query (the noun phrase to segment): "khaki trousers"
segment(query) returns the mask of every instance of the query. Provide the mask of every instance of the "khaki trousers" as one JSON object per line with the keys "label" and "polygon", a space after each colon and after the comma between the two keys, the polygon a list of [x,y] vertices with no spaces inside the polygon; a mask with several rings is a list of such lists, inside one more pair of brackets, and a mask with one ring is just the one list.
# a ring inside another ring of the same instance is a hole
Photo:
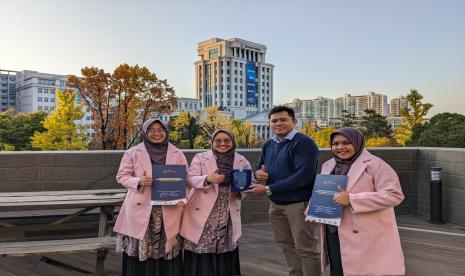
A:
{"label": "khaki trousers", "polygon": [[289,276],[317,276],[321,275],[320,253],[320,245],[319,224],[311,224],[304,221],[304,212],[307,206],[307,202],[302,202],[284,205],[276,204],[271,201],[269,212],[269,218],[272,228],[274,237],[277,243],[281,248],[285,256],[288,265],[290,269]]}

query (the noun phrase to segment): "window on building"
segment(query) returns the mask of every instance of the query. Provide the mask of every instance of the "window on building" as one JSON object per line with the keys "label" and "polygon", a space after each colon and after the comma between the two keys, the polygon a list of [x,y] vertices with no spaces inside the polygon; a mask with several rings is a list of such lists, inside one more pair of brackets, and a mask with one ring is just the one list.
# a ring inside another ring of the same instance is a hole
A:
{"label": "window on building", "polygon": [[243,91],[243,87],[241,85],[240,87],[240,91]]}
{"label": "window on building", "polygon": [[38,97],[38,102],[42,102],[42,97]]}
{"label": "window on building", "polygon": [[234,105],[237,106],[238,104],[237,100],[236,102],[235,100]]}
{"label": "window on building", "polygon": [[237,82],[238,80],[238,78],[234,78],[234,82]]}
{"label": "window on building", "polygon": [[43,92],[47,94],[48,94],[48,89],[45,89],[44,87]]}
{"label": "window on building", "polygon": [[48,106],[44,106],[44,110],[49,110],[49,107]]}
{"label": "window on building", "polygon": [[38,110],[43,110],[42,106],[38,106]]}
{"label": "window on building", "polygon": [[234,62],[234,64],[237,68],[238,65],[238,62]]}
{"label": "window on building", "polygon": [[44,97],[44,102],[49,102],[49,98],[48,97]]}
{"label": "window on building", "polygon": [[241,77],[243,75],[243,71],[239,71]]}
{"label": "window on building", "polygon": [[238,64],[240,65],[240,69],[241,67],[242,69],[243,65],[242,63]]}
{"label": "window on building", "polygon": [[38,88],[38,93],[42,93],[42,88]]}
{"label": "window on building", "polygon": [[234,74],[237,75],[238,70],[234,70]]}
{"label": "window on building", "polygon": [[238,98],[238,95],[236,94],[234,94],[234,98],[238,99],[236,98]]}
{"label": "window on building", "polygon": [[227,66],[230,66],[230,61],[227,61]]}

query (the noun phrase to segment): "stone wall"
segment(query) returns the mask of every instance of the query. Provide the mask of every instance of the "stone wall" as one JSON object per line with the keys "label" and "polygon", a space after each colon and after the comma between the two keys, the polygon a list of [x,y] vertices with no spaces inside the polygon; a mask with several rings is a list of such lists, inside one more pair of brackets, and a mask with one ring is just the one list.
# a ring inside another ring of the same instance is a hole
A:
{"label": "stone wall", "polygon": [[[75,152],[0,152],[0,192],[14,192],[60,190],[122,188],[115,180],[115,174],[124,151],[77,151]],[[429,172],[431,166],[439,166],[443,168],[444,184],[443,190],[444,202],[444,218],[449,222],[465,226],[465,149],[421,148],[372,148],[370,152],[384,159],[395,169],[399,176],[403,191],[406,197],[403,203],[395,209],[398,214],[418,214],[429,217]],[[267,221],[268,200],[264,197],[249,196],[244,202],[242,211],[244,223],[263,222]],[[239,150],[240,153],[246,156],[254,167],[257,163],[260,153],[259,148],[249,150]],[[330,158],[329,149],[320,149],[320,164]],[[186,157],[190,161],[197,150],[185,150]]]}

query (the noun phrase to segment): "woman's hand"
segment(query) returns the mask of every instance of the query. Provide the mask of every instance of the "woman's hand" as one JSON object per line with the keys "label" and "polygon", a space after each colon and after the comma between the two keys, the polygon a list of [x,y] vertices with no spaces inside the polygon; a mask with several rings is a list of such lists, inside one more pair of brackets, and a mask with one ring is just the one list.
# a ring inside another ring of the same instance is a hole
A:
{"label": "woman's hand", "polygon": [[224,181],[225,177],[224,175],[220,174],[218,174],[219,170],[217,169],[215,172],[207,176],[207,182],[210,183],[220,183]]}
{"label": "woman's hand", "polygon": [[333,200],[337,205],[341,206],[346,207],[350,205],[350,202],[349,193],[339,186],[338,187],[338,192],[333,196]]}
{"label": "woman's hand", "polygon": [[144,171],[143,176],[144,177],[140,178],[139,185],[142,186],[148,186],[152,185],[152,179],[151,177],[147,177],[146,171]]}

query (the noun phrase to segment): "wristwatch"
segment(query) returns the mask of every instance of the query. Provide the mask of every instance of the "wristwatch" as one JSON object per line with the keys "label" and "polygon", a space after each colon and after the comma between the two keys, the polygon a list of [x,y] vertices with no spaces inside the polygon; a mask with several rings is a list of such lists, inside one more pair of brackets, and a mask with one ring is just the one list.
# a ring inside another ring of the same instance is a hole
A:
{"label": "wristwatch", "polygon": [[271,196],[272,194],[271,190],[270,190],[269,186],[265,186],[265,191],[267,196]]}

